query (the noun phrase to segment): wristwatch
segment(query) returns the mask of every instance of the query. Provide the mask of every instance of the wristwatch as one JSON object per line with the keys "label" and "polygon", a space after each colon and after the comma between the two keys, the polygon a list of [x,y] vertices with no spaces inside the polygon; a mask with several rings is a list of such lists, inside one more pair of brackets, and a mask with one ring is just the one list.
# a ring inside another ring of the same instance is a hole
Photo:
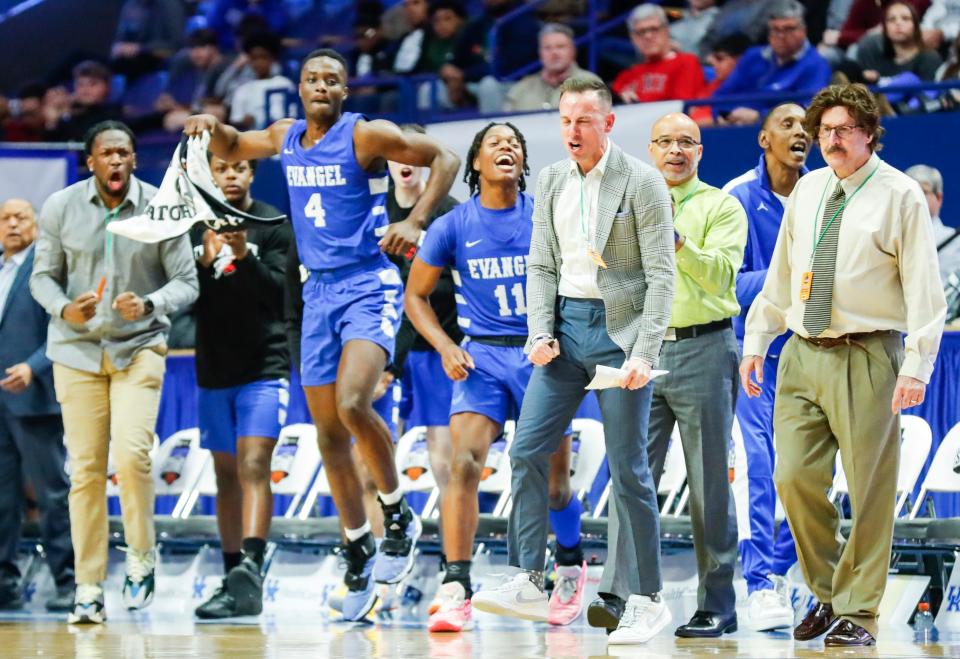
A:
{"label": "wristwatch", "polygon": [[154,302],[148,298],[144,298],[143,305],[144,303],[144,316],[148,315],[153,313],[155,308]]}

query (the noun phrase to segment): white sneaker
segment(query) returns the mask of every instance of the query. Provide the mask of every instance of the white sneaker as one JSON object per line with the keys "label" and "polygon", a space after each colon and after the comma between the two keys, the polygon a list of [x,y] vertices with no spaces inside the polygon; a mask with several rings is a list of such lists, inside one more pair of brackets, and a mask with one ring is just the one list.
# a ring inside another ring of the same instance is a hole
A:
{"label": "white sneaker", "polygon": [[548,618],[548,597],[531,579],[530,573],[522,571],[496,588],[477,592],[473,594],[472,605],[474,609],[490,613],[540,622],[546,622]]}
{"label": "white sneaker", "polygon": [[120,549],[126,553],[125,569],[126,575],[122,592],[123,604],[128,609],[143,609],[153,601],[155,585],[156,550],[152,549],[142,552],[129,547],[123,547]]}
{"label": "white sneaker", "polygon": [[666,627],[673,619],[669,609],[663,601],[655,601],[651,597],[642,595],[630,595],[627,601],[624,612],[617,628],[608,636],[608,644],[617,645],[624,645],[645,643]]}
{"label": "white sneaker", "polygon": [[68,614],[67,621],[71,624],[101,624],[107,619],[104,607],[104,600],[102,588],[97,584],[77,584],[73,609]]}
{"label": "white sneaker", "polygon": [[780,592],[776,589],[756,590],[748,596],[746,607],[745,628],[755,631],[769,631],[777,629],[792,627],[794,622],[794,612],[784,593]]}

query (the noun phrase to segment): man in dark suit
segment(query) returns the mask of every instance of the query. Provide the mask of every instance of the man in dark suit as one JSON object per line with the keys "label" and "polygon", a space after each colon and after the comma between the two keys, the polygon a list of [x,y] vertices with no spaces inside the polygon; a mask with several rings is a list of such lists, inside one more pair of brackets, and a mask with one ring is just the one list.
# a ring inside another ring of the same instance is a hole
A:
{"label": "man in dark suit", "polygon": [[22,521],[24,477],[34,486],[41,514],[41,537],[57,590],[56,595],[45,603],[50,611],[68,611],[74,602],[74,562],[67,500],[70,484],[64,468],[66,458],[60,409],[54,394],[51,363],[45,355],[49,317],[31,296],[28,283],[34,260],[35,214],[30,202],[11,198],[0,206],[0,240],[4,249],[0,265],[0,432],[0,609],[19,608],[23,602],[18,580],[21,576],[14,562]]}

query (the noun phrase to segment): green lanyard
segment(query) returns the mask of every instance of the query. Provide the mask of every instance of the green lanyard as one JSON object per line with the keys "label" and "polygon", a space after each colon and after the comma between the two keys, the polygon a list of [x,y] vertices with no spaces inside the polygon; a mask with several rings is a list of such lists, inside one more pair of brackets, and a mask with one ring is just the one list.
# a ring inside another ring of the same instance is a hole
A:
{"label": "green lanyard", "polygon": [[823,190],[814,219],[814,227],[812,252],[810,259],[811,269],[817,248],[835,219],[836,219],[846,206],[874,175],[879,168],[880,164],[879,161],[874,169],[854,191],[849,197],[846,197],[825,225],[821,231],[818,238],[816,234],[816,226],[824,200],[826,191],[830,185],[830,181],[828,180]]}
{"label": "green lanyard", "polygon": [[119,206],[114,209],[109,211],[104,217],[105,231],[105,242],[104,257],[105,265],[109,264],[112,251],[113,235],[110,231],[106,229],[106,226],[119,215],[122,206]]}
{"label": "green lanyard", "polygon": [[700,181],[698,181],[697,184],[692,191],[691,191],[681,200],[677,206],[677,209],[674,215],[674,226],[676,226],[676,223],[680,216],[686,204],[690,199],[698,190],[700,185]]}

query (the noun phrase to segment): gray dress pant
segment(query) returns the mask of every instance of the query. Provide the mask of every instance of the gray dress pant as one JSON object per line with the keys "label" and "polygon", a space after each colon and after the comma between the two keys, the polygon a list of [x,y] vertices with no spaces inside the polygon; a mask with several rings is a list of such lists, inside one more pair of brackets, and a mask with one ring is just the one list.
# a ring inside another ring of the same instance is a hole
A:
{"label": "gray dress pant", "polygon": [[[548,527],[548,475],[549,461],[586,392],[585,387],[594,376],[597,364],[620,368],[625,360],[624,351],[611,340],[606,330],[605,309],[602,301],[560,298],[555,332],[561,354],[547,366],[535,368],[524,397],[515,437],[510,449],[513,503],[509,519],[508,548],[510,565],[527,570],[543,571]],[[647,462],[647,429],[651,397],[651,386],[632,391],[619,388],[598,391],[612,486],[609,510],[608,554],[599,590],[625,599],[631,594],[649,594],[661,591],[659,514],[653,480]]]}
{"label": "gray dress pant", "polygon": [[674,423],[678,424],[682,442],[689,490],[689,505],[699,577],[698,610],[727,615],[735,610],[734,571],[737,558],[737,530],[735,506],[728,475],[728,457],[735,406],[739,387],[739,348],[732,328],[686,339],[664,342],[659,367],[671,373],[655,380],[649,426],[649,449],[651,469],[659,485]]}

